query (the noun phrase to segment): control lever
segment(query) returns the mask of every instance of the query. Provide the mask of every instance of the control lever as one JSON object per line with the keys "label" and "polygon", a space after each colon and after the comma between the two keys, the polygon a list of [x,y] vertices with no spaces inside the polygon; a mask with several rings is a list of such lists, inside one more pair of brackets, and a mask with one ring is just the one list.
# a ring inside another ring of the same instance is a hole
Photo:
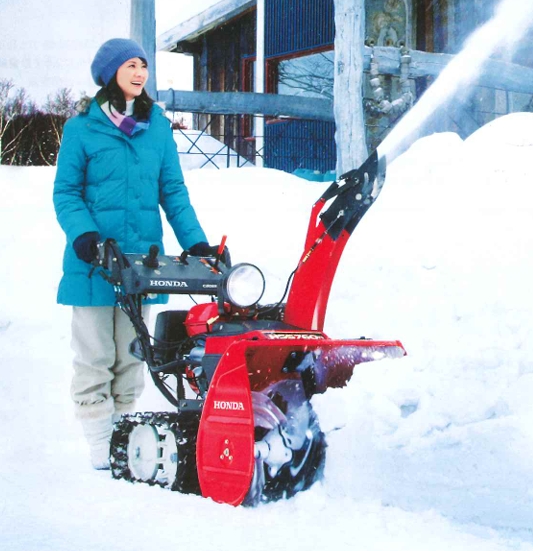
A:
{"label": "control lever", "polygon": [[187,250],[183,250],[180,256],[180,262],[184,264],[184,265],[188,265],[188,263],[187,259],[189,255],[189,251]]}
{"label": "control lever", "polygon": [[216,270],[218,267],[218,265],[221,259],[222,254],[223,254],[227,237],[226,235],[223,235],[222,239],[217,251],[214,267]]}
{"label": "control lever", "polygon": [[143,266],[154,269],[159,267],[159,262],[157,257],[159,252],[159,247],[155,244],[150,246],[148,256],[143,259]]}

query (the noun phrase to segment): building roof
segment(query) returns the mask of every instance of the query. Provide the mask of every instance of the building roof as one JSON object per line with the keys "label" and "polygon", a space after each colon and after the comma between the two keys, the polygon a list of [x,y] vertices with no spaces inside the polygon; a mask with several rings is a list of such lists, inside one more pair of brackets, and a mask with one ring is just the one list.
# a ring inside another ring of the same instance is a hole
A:
{"label": "building roof", "polygon": [[225,23],[236,17],[248,9],[256,5],[256,0],[221,0],[213,6],[184,22],[176,26],[157,37],[156,46],[156,51],[170,51],[176,48],[177,44],[183,42],[190,42],[195,40],[200,36],[208,31]]}

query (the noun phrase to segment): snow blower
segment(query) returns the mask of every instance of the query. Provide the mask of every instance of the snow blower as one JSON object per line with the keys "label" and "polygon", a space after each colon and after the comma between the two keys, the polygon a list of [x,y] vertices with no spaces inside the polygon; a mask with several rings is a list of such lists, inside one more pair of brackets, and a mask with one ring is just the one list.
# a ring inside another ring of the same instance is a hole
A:
{"label": "snow blower", "polygon": [[[137,334],[130,353],[146,362],[155,385],[172,406],[172,411],[127,414],[115,424],[111,442],[110,462],[113,478],[157,485],[181,492],[197,494],[231,505],[252,505],[288,497],[306,489],[321,477],[326,455],[326,441],[310,402],[312,395],[345,386],[357,364],[387,358],[400,358],[406,353],[400,341],[377,341],[369,339],[333,340],[322,331],[331,286],[344,246],[361,218],[376,199],[382,187],[385,173],[385,158],[374,152],[359,169],[352,170],[333,183],[313,206],[303,253],[288,282],[285,296],[278,304],[260,306],[266,280],[258,267],[248,263],[231,264],[228,258],[223,259],[224,241],[215,257],[193,257],[186,250],[178,256],[160,255],[157,246],[152,246],[148,254],[123,254],[115,241],[109,239],[99,245],[98,271],[114,286],[118,305],[130,317]],[[154,335],[150,335],[141,313],[142,297],[157,293],[211,296],[208,302],[195,304],[189,311],[171,310],[157,314]]]}

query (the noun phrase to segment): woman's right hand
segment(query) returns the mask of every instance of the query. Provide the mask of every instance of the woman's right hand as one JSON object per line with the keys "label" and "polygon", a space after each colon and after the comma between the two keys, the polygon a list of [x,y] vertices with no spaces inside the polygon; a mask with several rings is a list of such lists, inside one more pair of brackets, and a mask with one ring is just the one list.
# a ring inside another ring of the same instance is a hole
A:
{"label": "woman's right hand", "polygon": [[86,232],[75,239],[73,246],[75,252],[78,258],[88,263],[90,263],[97,258],[97,244],[100,240],[100,234],[97,232]]}

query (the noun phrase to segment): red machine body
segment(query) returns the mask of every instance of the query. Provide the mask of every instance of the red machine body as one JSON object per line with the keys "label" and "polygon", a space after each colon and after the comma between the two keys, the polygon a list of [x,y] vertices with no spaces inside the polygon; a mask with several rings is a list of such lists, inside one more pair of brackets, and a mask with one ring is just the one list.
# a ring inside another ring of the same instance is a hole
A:
{"label": "red machine body", "polygon": [[342,388],[352,376],[355,364],[386,358],[399,358],[406,354],[400,341],[342,340],[332,340],[317,333],[317,339],[310,338],[314,333],[287,333],[279,334],[267,332],[249,335],[252,340],[241,340],[230,345],[218,366],[209,389],[200,424],[197,446],[197,459],[198,475],[202,494],[216,501],[236,505],[243,503],[249,491],[253,476],[254,459],[254,413],[252,396],[259,394],[283,381],[292,381],[299,385],[301,378],[299,372],[283,370],[284,363],[291,354],[315,354],[314,360],[320,362],[317,370],[320,380],[316,382],[315,393],[321,393],[330,388]]}
{"label": "red machine body", "polygon": [[[267,308],[237,304],[229,287],[232,272],[219,263],[224,244],[217,259],[195,262],[189,257],[165,257],[154,277],[150,267],[157,264],[157,257],[150,252],[149,263],[137,258],[124,261],[114,281],[119,280],[126,291],[118,300],[135,324],[138,336],[137,354],[148,362],[154,383],[178,410],[176,414],[137,417],[121,421],[114,437],[113,476],[157,484],[188,492],[193,491],[221,503],[255,505],[262,502],[288,497],[311,486],[320,477],[325,458],[326,441],[311,405],[312,395],[346,385],[358,364],[388,358],[399,358],[407,354],[399,341],[333,340],[323,333],[327,305],[334,276],[345,245],[357,224],[379,194],[385,173],[385,160],[375,152],[360,168],[342,176],[342,184],[334,183],[313,206],[303,253],[294,272],[286,303]],[[154,345],[149,341],[143,323],[136,316],[132,297],[144,292],[163,292],[212,294],[215,287],[218,300],[193,306],[188,312],[166,312],[159,315]],[[153,427],[155,447],[144,453],[147,430],[138,428],[147,425]],[[177,381],[173,389],[169,382],[172,377]],[[177,450],[174,454],[168,453],[169,446]],[[188,396],[183,379],[189,383]],[[113,251],[109,258],[121,257]],[[129,450],[136,449],[134,458]]]}

